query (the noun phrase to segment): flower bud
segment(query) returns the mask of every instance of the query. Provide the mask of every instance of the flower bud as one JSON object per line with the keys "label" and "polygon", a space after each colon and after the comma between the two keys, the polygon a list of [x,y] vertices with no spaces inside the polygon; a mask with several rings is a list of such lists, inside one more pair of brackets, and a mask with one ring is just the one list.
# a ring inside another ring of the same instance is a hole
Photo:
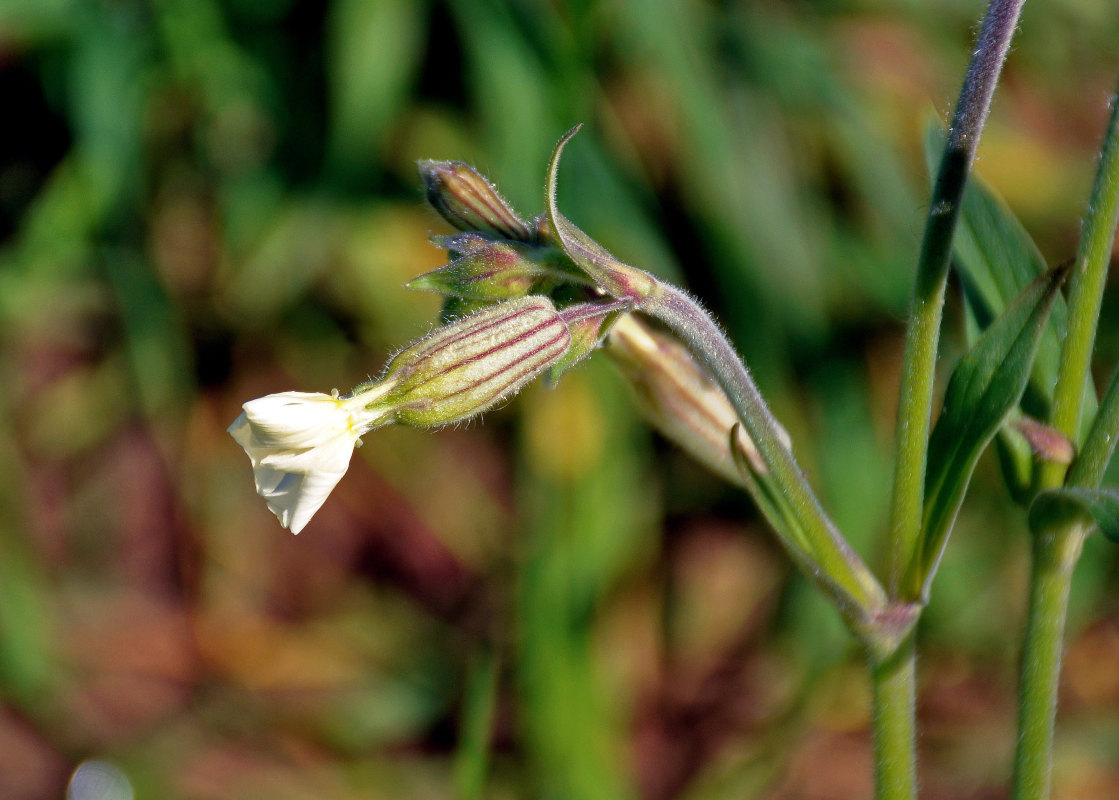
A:
{"label": "flower bud", "polygon": [[1074,443],[1057,429],[1042,423],[1030,417],[1022,416],[1015,422],[1013,427],[1025,438],[1034,454],[1040,460],[1049,461],[1065,465],[1071,464],[1076,454],[1076,448]]}
{"label": "flower bud", "polygon": [[731,404],[723,391],[706,373],[687,348],[673,338],[656,331],[632,314],[624,314],[614,325],[609,334],[607,352],[635,390],[643,414],[659,431],[713,471],[739,486],[747,485],[731,450],[731,431],[736,428],[737,449],[755,471],[766,473],[766,468],[754,444],[743,429]]}
{"label": "flower bud", "polygon": [[445,266],[419,276],[407,284],[408,288],[438,292],[468,299],[498,301],[522,297],[531,293],[546,293],[561,283],[581,279],[578,275],[562,270],[564,263],[570,263],[562,253],[550,248],[539,248],[517,242],[486,240],[476,234],[463,234],[445,239],[440,243],[459,256]]}
{"label": "flower bud", "polygon": [[492,233],[512,240],[531,241],[532,234],[528,226],[485,178],[472,167],[462,162],[424,160],[419,162],[419,171],[425,186],[427,200],[446,221],[460,230]]}
{"label": "flower bud", "polygon": [[571,344],[571,334],[549,299],[538,296],[529,296],[490,307],[436,330],[430,335],[402,351],[392,359],[381,382],[388,388],[384,401],[392,405],[395,421],[414,426],[428,427],[452,423],[485,411],[513,394],[560,359]]}

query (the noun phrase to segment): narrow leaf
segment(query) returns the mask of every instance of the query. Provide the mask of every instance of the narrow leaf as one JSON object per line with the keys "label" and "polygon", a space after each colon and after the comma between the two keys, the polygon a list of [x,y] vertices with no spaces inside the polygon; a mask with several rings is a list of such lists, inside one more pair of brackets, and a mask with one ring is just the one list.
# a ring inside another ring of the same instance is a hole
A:
{"label": "narrow leaf", "polygon": [[742,477],[743,483],[777,534],[796,546],[790,546],[790,553],[811,552],[811,542],[801,529],[796,517],[787,506],[787,499],[779,487],[774,486],[771,476],[760,467],[756,452],[752,453],[745,449],[740,439],[743,431],[741,423],[735,422],[729,432],[727,439],[731,455]]}
{"label": "narrow leaf", "polygon": [[947,387],[943,409],[930,438],[921,544],[906,576],[910,589],[926,595],[975,466],[982,452],[1020,400],[1028,382],[1034,357],[1060,286],[1069,271],[1065,268],[1055,270],[1033,282],[984,333],[955,369]]}
{"label": "narrow leaf", "polygon": [[1046,491],[1039,494],[1030,507],[1029,522],[1032,530],[1041,531],[1053,525],[1074,521],[1078,517],[1090,517],[1108,539],[1119,543],[1119,488],[1095,488],[1073,487]]}
{"label": "narrow leaf", "polygon": [[568,131],[556,145],[548,167],[546,189],[546,204],[548,218],[563,249],[570,258],[605,291],[619,299],[629,299],[638,304],[653,291],[655,280],[643,271],[620,262],[608,251],[559,212],[555,200],[558,166],[564,147],[581,128],[581,123]]}

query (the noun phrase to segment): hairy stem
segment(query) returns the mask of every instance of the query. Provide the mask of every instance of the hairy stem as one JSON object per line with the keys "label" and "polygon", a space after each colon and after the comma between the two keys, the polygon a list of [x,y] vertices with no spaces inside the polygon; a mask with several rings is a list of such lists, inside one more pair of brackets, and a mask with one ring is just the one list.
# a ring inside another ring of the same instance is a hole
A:
{"label": "hairy stem", "polygon": [[913,800],[917,797],[915,745],[915,644],[912,635],[906,638],[898,649],[884,659],[872,660],[871,669],[873,692],[876,795],[878,800]]}
{"label": "hairy stem", "polygon": [[[885,592],[875,577],[849,545],[824,511],[790,450],[783,442],[779,427],[747,369],[726,336],[697,303],[683,292],[669,285],[658,283],[657,290],[641,305],[643,310],[664,322],[678,334],[712,373],[727,395],[776,483],[782,490],[782,501],[807,541],[810,559],[819,567],[809,575],[818,582],[830,580],[836,587],[824,586],[840,606],[840,611],[860,636],[866,635],[866,621],[873,618],[885,605]],[[805,564],[807,560],[798,556],[797,563]]]}
{"label": "hairy stem", "polygon": [[891,514],[890,588],[894,594],[902,591],[901,584],[911,559],[919,552],[925,475],[935,368],[952,240],[959,214],[960,203],[995,88],[1024,0],[991,0],[963,85],[932,194],[917,269],[916,279],[905,343],[897,425],[895,468]]}
{"label": "hairy stem", "polygon": [[[1087,211],[1075,265],[1070,279],[1069,328],[1064,340],[1055,390],[1051,425],[1074,442],[1078,441],[1085,394],[1090,381],[1090,366],[1102,300],[1119,214],[1119,104],[1113,102],[1100,160]],[[1065,476],[1064,465],[1047,461],[1042,464],[1041,488],[1053,488],[1060,486]],[[1080,475],[1083,480],[1097,477]]]}
{"label": "hairy stem", "polygon": [[1082,547],[1086,531],[1079,524],[1054,530],[1038,531],[1034,538],[1028,617],[1022,655],[1019,694],[1019,731],[1015,760],[1013,797],[1017,800],[1046,800],[1050,792],[1053,742],[1063,638],[1072,575]]}
{"label": "hairy stem", "polygon": [[[1027,626],[1023,647],[1019,696],[1019,733],[1014,776],[1015,800],[1044,800],[1050,793],[1053,738],[1063,638],[1071,580],[1087,532],[1081,525],[1035,530]],[[1114,100],[1071,281],[1069,308],[1069,328],[1063,344],[1050,424],[1074,442],[1078,440],[1085,395],[1090,386],[1090,364],[1110,258],[1119,216],[1119,108]],[[1052,461],[1040,464],[1040,489],[1054,489],[1066,483],[1072,486],[1098,486],[1114,449],[1114,438],[1119,427],[1119,383],[1114,379],[1106,394],[1081,451],[1066,474],[1066,466]]]}

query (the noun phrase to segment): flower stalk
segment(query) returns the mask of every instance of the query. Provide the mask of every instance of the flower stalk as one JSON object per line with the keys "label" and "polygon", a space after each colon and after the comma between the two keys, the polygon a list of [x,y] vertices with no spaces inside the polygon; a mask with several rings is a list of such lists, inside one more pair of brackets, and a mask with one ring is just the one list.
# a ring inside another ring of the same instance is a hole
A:
{"label": "flower stalk", "polygon": [[[1072,577],[1089,529],[1084,523],[1048,524],[1034,531],[1028,613],[1022,653],[1019,695],[1019,733],[1015,758],[1013,797],[1017,800],[1046,800],[1050,795],[1054,733],[1065,624]],[[1091,391],[1090,366],[1111,254],[1119,220],[1119,104],[1113,103],[1071,280],[1068,331],[1063,343],[1050,425],[1072,442],[1078,442],[1086,392]],[[1080,453],[1071,465],[1044,460],[1038,464],[1040,489],[1098,486],[1114,450],[1115,433],[1119,430],[1119,382],[1112,380]]]}

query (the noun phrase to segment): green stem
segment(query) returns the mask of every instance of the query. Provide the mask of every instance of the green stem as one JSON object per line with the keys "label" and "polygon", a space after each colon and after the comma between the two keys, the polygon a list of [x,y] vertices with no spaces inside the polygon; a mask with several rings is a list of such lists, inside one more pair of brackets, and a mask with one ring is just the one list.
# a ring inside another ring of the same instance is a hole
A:
{"label": "green stem", "polygon": [[1097,414],[1085,439],[1084,445],[1070,466],[1066,481],[1069,486],[1095,487],[1099,485],[1110,462],[1119,439],[1119,368],[1114,374],[1099,404]]}
{"label": "green stem", "polygon": [[915,721],[915,646],[913,636],[909,635],[893,653],[879,660],[872,659],[871,667],[873,687],[876,800],[914,800],[917,795],[916,782]]}
{"label": "green stem", "polygon": [[[1072,577],[1087,531],[1080,525],[1035,530],[1027,627],[1023,648],[1019,697],[1019,733],[1014,778],[1015,800],[1044,800],[1050,793],[1053,740],[1064,629]],[[1055,391],[1051,425],[1074,442],[1078,439],[1085,394],[1090,384],[1090,366],[1106,278],[1119,215],[1119,106],[1113,103],[1071,282],[1069,306],[1069,329],[1065,338]],[[1119,427],[1119,398],[1116,380],[1112,381],[1082,450],[1067,474],[1064,464],[1042,461],[1039,472],[1040,489],[1054,489],[1067,482],[1071,486],[1098,486],[1114,448],[1113,439]]]}
{"label": "green stem", "polygon": [[1050,792],[1053,742],[1063,638],[1072,575],[1085,537],[1085,529],[1078,525],[1052,530],[1038,531],[1034,538],[1028,617],[1022,657],[1019,696],[1019,732],[1015,761],[1013,799],[1018,800],[1046,800]]}
{"label": "green stem", "polygon": [[933,190],[917,268],[917,274],[906,336],[897,422],[896,453],[891,516],[891,591],[898,594],[910,561],[918,551],[922,518],[924,485],[936,360],[953,235],[959,214],[960,203],[995,88],[1024,0],[992,0],[985,16],[973,56],[969,64]]}
{"label": "green stem", "polygon": [[665,323],[677,333],[712,373],[728,397],[780,490],[782,507],[789,511],[798,530],[806,538],[811,553],[796,553],[797,541],[783,539],[800,565],[809,565],[807,572],[838,604],[841,612],[856,634],[863,638],[874,633],[868,630],[868,622],[876,618],[885,606],[885,592],[871,571],[853,550],[823,509],[789,448],[783,443],[779,427],[747,369],[726,336],[699,305],[683,292],[670,285],[657,282],[655,291],[642,301],[641,309]]}
{"label": "green stem", "polygon": [[[1078,441],[1085,393],[1090,381],[1090,366],[1104,289],[1119,216],[1119,104],[1113,101],[1112,108],[1073,272],[1070,278],[1069,328],[1063,344],[1050,424],[1074,442]],[[1057,488],[1065,478],[1065,467],[1059,463],[1044,462],[1041,467],[1041,488]],[[1097,481],[1099,476],[1082,476]]]}

